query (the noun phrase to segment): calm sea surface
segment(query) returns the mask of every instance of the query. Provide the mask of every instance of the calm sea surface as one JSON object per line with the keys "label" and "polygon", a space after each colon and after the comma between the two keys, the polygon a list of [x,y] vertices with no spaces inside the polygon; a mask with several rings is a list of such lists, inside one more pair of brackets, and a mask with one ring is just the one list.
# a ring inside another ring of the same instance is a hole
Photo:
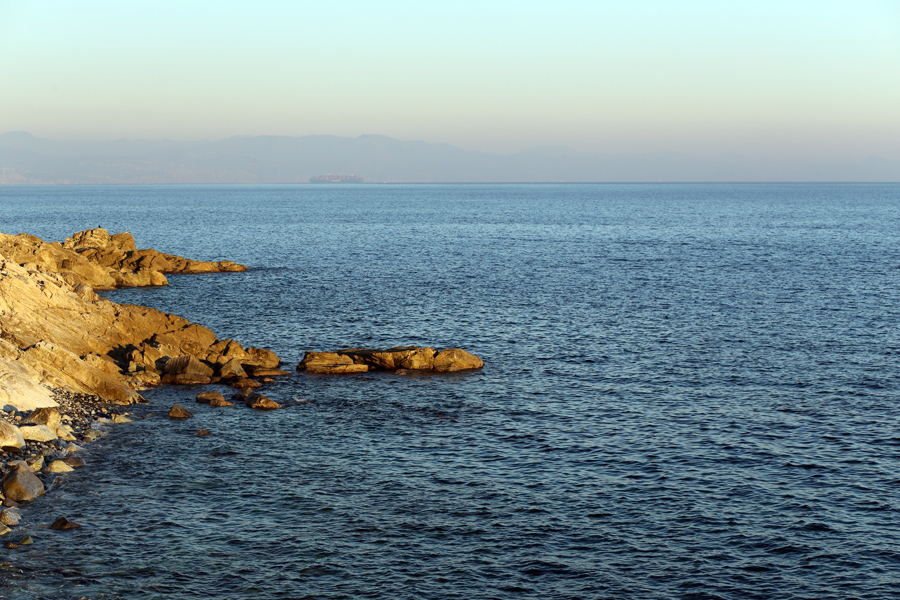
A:
{"label": "calm sea surface", "polygon": [[[888,598],[900,595],[900,185],[659,185],[0,187],[0,231],[58,240],[90,226],[134,233],[138,245],[195,258],[236,260],[252,267],[244,274],[170,276],[170,287],[115,291],[108,297],[177,313],[247,345],[271,347],[292,370],[306,350],[403,345],[461,346],[485,358],[484,371],[446,376],[287,376],[267,389],[286,409],[269,413],[196,405],[196,388],[155,389],[133,423],[116,427],[87,451],[88,468],[73,472],[29,508],[15,538],[31,534],[35,545],[1,552],[0,598],[220,599],[585,599]],[[196,418],[173,422],[164,415],[174,401],[188,403]],[[60,515],[82,524],[80,530],[56,532],[46,525]]]}

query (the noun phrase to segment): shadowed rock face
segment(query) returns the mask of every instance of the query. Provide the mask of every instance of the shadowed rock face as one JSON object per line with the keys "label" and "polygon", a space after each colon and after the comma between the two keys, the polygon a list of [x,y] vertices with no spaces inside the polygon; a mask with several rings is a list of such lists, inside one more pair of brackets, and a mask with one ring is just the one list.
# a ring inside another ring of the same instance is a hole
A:
{"label": "shadowed rock face", "polygon": [[[49,244],[33,236],[0,234],[0,408],[9,404],[21,410],[56,406],[47,387],[57,387],[80,393],[96,395],[110,402],[125,404],[140,400],[138,390],[160,383],[165,375],[174,380],[215,375],[224,364],[272,368],[280,364],[277,355],[267,349],[245,348],[233,340],[219,340],[213,331],[180,317],[145,307],[111,302],[95,294],[90,284],[98,281],[103,288],[129,284],[129,279],[115,276],[116,269],[135,266],[133,273],[160,273],[137,264],[145,258],[152,267],[155,259],[135,255],[130,234],[109,235],[105,230],[99,229],[78,233],[63,244]],[[166,263],[167,268],[190,272],[204,272],[197,261]],[[169,262],[169,255],[154,253]],[[176,360],[164,374],[171,359]]]}
{"label": "shadowed rock face", "polygon": [[333,352],[306,352],[297,369],[311,373],[338,374],[366,372],[370,369],[385,370],[405,370],[450,372],[483,368],[484,363],[480,358],[464,350],[457,348],[446,349],[439,352],[429,347],[397,347],[384,350],[372,349],[350,349]]}

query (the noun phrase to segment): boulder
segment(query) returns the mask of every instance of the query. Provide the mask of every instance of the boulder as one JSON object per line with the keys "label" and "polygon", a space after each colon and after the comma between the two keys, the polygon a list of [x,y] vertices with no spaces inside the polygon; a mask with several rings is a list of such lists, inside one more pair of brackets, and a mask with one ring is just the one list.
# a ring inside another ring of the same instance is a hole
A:
{"label": "boulder", "polygon": [[19,428],[21,434],[26,441],[46,442],[56,440],[58,436],[55,431],[51,430],[47,425],[24,425]]}
{"label": "boulder", "polygon": [[274,351],[258,348],[249,347],[245,349],[248,356],[247,364],[255,365],[266,368],[277,368],[280,363],[280,359]]}
{"label": "boulder", "polygon": [[19,428],[1,419],[0,420],[0,447],[6,448],[4,447],[23,448],[25,445],[25,441]]}
{"label": "boulder", "polygon": [[168,360],[165,365],[164,369],[164,373],[168,375],[195,375],[205,377],[212,377],[214,373],[213,369],[203,363],[193,356],[182,355]]}
{"label": "boulder", "polygon": [[60,424],[60,415],[57,409],[52,407],[46,407],[42,408],[39,408],[31,412],[28,417],[24,420],[24,423],[39,425],[45,425],[52,430],[56,430]]}
{"label": "boulder", "polygon": [[254,393],[248,396],[244,402],[247,407],[259,410],[270,410],[282,408],[283,406],[263,395]]}
{"label": "boulder", "polygon": [[219,375],[223,378],[246,378],[248,373],[243,369],[241,360],[237,358],[231,358],[219,368]]}
{"label": "boulder", "polygon": [[175,418],[179,419],[184,418],[189,418],[195,416],[191,412],[179,405],[180,404],[175,403],[167,415],[171,418]]}
{"label": "boulder", "polygon": [[262,386],[262,383],[254,380],[248,379],[240,379],[229,384],[230,386],[235,388],[244,390],[251,389],[256,389]]}
{"label": "boulder", "polygon": [[234,406],[235,404],[224,399],[224,397],[221,397],[210,400],[210,407],[221,407]]}
{"label": "boulder", "polygon": [[368,366],[364,364],[355,364],[351,357],[333,352],[315,352],[307,351],[297,367],[297,371],[305,371],[310,373],[323,374],[334,374],[363,373],[368,371]]}
{"label": "boulder", "polygon": [[458,348],[444,349],[434,357],[433,366],[434,371],[449,372],[482,368],[484,364],[480,358],[464,350]]}
{"label": "boulder", "polygon": [[51,473],[55,473],[70,472],[75,469],[64,461],[64,460],[58,459],[52,461],[46,468],[46,472]]}
{"label": "boulder", "polygon": [[20,518],[17,512],[13,509],[5,509],[0,512],[0,523],[9,527],[13,527],[19,524]]}
{"label": "boulder", "polygon": [[198,403],[209,404],[214,400],[220,400],[224,401],[224,397],[221,393],[213,391],[207,392],[201,392],[196,396],[196,400]]}
{"label": "boulder", "polygon": [[82,527],[80,525],[70,521],[64,517],[60,517],[53,522],[50,529],[57,530],[68,530]]}
{"label": "boulder", "polygon": [[11,467],[9,471],[2,479],[2,486],[3,492],[6,498],[18,502],[23,502],[30,501],[44,494],[44,488],[43,484],[37,476],[24,464],[16,464]]}

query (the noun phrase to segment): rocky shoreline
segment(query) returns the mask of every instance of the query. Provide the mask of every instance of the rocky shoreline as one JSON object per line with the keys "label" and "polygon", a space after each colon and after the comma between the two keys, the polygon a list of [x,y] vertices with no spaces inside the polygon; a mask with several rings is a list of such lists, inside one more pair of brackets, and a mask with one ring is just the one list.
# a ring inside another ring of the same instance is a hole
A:
{"label": "rocky shoreline", "polygon": [[[144,400],[139,391],[159,385],[205,385],[218,382],[236,389],[229,402],[220,392],[200,392],[196,401],[225,408],[239,403],[256,410],[274,410],[283,406],[258,391],[260,387],[290,373],[279,368],[282,360],[271,350],[243,346],[235,340],[218,338],[211,330],[181,317],[142,306],[116,303],[96,295],[95,290],[168,284],[166,273],[246,272],[246,267],[230,261],[197,261],[152,250],[138,250],[130,233],[113,234],[99,228],[78,232],[63,242],[48,243],[34,236],[0,234],[0,501],[0,536],[8,535],[19,522],[18,506],[44,493],[44,483],[85,464],[77,453],[101,435],[103,425],[129,422],[125,406]],[[401,347],[384,350],[353,349],[330,352],[307,352],[296,370],[316,374],[342,374],[378,370],[447,372],[482,368],[482,359],[460,349],[436,350],[432,348]],[[190,418],[192,413],[177,404],[169,413],[170,418]],[[72,529],[78,525],[61,518],[56,529]],[[7,543],[11,549],[30,542],[24,539]]]}

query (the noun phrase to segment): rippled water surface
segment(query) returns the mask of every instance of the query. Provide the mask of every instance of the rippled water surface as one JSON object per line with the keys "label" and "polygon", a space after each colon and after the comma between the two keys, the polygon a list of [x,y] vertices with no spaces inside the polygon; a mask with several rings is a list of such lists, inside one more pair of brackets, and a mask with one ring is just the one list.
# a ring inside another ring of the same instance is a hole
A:
{"label": "rippled water surface", "polygon": [[[889,598],[900,594],[900,185],[658,185],[179,187],[0,187],[0,232],[26,231],[51,240],[94,226],[134,232],[138,245],[203,259],[231,259],[251,265],[250,273],[170,277],[170,287],[116,291],[109,297],[178,313],[248,345],[271,346],[292,368],[307,349],[408,344],[465,347],[486,359],[483,372],[442,376],[368,375],[337,377],[296,374],[280,379],[266,394],[287,406],[271,414],[196,405],[196,388],[153,389],[134,423],[114,427],[87,451],[88,467],[69,475],[29,508],[15,537],[30,533],[36,544],[4,552],[0,596],[8,598],[395,598],[399,599],[626,598]],[[188,402],[196,418],[172,422],[164,415],[173,401]],[[46,524],[63,514],[84,528],[52,532]]]}

